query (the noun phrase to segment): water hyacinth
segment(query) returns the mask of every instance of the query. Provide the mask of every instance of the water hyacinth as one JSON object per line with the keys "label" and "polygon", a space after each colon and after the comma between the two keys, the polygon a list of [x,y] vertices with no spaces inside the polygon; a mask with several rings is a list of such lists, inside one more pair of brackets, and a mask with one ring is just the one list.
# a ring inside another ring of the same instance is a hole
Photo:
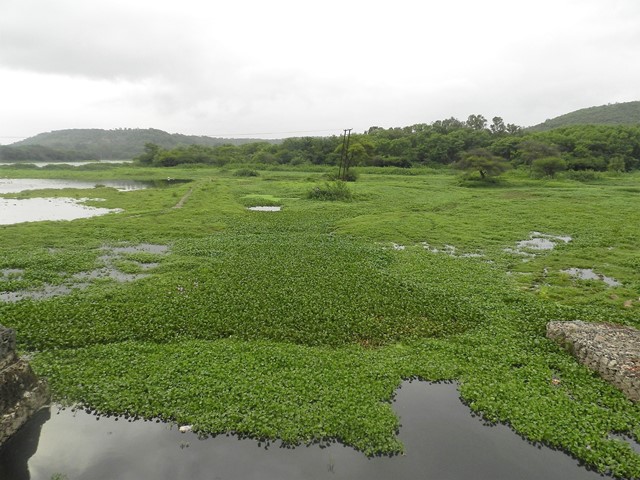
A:
{"label": "water hyacinth", "polygon": [[[370,455],[402,452],[396,434],[399,424],[388,402],[403,378],[460,381],[463,401],[490,421],[506,422],[526,438],[562,449],[603,472],[631,478],[640,475],[640,456],[609,434],[617,432],[640,436],[640,409],[543,337],[547,320],[572,319],[607,321],[637,325],[638,260],[635,248],[640,219],[623,177],[613,177],[595,187],[570,182],[560,187],[534,184],[514,173],[506,175],[511,184],[481,189],[458,186],[452,174],[389,175],[382,169],[359,176],[350,201],[327,201],[306,194],[324,181],[321,172],[261,171],[259,176],[236,176],[230,171],[185,168],[170,171],[171,176],[192,179],[192,183],[128,192],[104,189],[104,208],[123,208],[121,214],[59,224],[49,222],[10,226],[0,230],[0,292],[17,292],[65,284],[84,274],[87,287],[49,298],[0,302],[0,322],[17,330],[20,350],[33,353],[35,370],[49,378],[56,400],[102,412],[172,421],[205,435],[231,431],[263,438],[279,438],[293,444],[336,438]],[[533,232],[572,237],[527,257],[507,252]],[[620,285],[574,280],[562,270],[585,267],[620,281]],[[148,170],[116,165],[99,172],[104,177],[148,177]],[[133,277],[130,282],[87,274],[107,265]],[[279,213],[248,212],[247,206],[283,206]],[[140,245],[163,246],[163,252],[114,250]],[[73,171],[69,175],[86,176],[97,172]],[[106,252],[117,252],[117,258],[104,259]]]}

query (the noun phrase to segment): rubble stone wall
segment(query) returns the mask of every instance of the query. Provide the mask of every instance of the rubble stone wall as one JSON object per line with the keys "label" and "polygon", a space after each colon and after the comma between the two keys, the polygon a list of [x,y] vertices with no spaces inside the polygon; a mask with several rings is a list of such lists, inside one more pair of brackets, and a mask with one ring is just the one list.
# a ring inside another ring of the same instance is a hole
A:
{"label": "rubble stone wall", "polygon": [[15,350],[16,342],[15,330],[5,328],[0,325],[0,446],[12,435],[36,412],[49,402],[49,390],[45,381],[37,378],[27,361],[18,357]]}
{"label": "rubble stone wall", "polygon": [[599,373],[601,377],[619,389],[631,400],[637,403],[640,399],[640,331],[631,327],[601,323],[591,323],[578,321],[568,322],[548,322],[547,327],[547,337],[555,341],[565,348],[582,364]]}

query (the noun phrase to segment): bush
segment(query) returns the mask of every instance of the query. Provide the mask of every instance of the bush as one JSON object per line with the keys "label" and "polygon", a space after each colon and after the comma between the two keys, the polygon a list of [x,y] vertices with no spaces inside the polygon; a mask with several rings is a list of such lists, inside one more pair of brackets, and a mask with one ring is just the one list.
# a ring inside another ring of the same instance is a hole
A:
{"label": "bush", "polygon": [[581,170],[577,171],[567,171],[565,174],[565,178],[572,180],[583,182],[588,182],[593,181],[600,180],[602,177],[600,173],[592,170]]}
{"label": "bush", "polygon": [[339,181],[327,182],[322,186],[313,187],[311,191],[308,191],[307,198],[316,200],[335,201],[350,201],[353,197],[352,193],[345,182]]}
{"label": "bush", "polygon": [[552,178],[554,177],[556,173],[566,170],[567,164],[562,158],[555,156],[546,157],[533,160],[532,164],[532,168],[534,172],[541,176],[548,176]]}
{"label": "bush", "polygon": [[247,168],[237,169],[233,174],[234,176],[243,177],[255,177],[259,176],[259,174],[256,170]]}
{"label": "bush", "polygon": [[329,174],[328,177],[331,181],[335,181],[354,182],[358,179],[359,175],[356,171],[352,170],[348,170],[343,176],[343,178],[339,177],[338,174]]}
{"label": "bush", "polygon": [[491,177],[487,176],[483,178],[478,176],[473,173],[467,173],[458,177],[457,184],[458,186],[472,188],[479,187],[479,188],[495,186],[504,186],[508,184],[500,178],[496,177]]}
{"label": "bush", "polygon": [[626,165],[624,157],[620,156],[615,156],[610,158],[607,165],[607,170],[613,172],[624,172],[626,169]]}
{"label": "bush", "polygon": [[605,159],[601,157],[588,156],[586,157],[575,157],[567,159],[567,165],[568,169],[576,171],[602,171],[606,170],[607,163]]}

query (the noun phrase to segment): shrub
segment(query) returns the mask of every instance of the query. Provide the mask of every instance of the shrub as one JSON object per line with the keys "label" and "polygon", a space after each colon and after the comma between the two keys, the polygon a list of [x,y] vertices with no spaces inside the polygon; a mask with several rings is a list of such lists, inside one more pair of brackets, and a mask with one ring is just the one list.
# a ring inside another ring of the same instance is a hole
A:
{"label": "shrub", "polygon": [[565,173],[565,178],[573,180],[583,182],[595,181],[601,179],[601,173],[591,170],[584,170],[574,171],[570,170]]}
{"label": "shrub", "polygon": [[322,186],[318,186],[314,187],[308,192],[307,197],[311,199],[331,201],[350,201],[353,197],[352,193],[344,181],[335,181],[333,182],[327,182]]}
{"label": "shrub", "polygon": [[554,177],[556,173],[566,170],[567,164],[562,158],[555,156],[546,157],[533,160],[532,164],[532,168],[534,172],[541,176],[548,176],[552,178]]}
{"label": "shrub", "polygon": [[328,178],[332,181],[354,182],[358,179],[359,175],[356,171],[352,170],[348,170],[342,177],[340,177],[336,174],[332,173],[328,175]]}
{"label": "shrub", "polygon": [[259,176],[259,174],[256,170],[247,168],[237,169],[233,174],[234,176],[243,177],[254,177]]}
{"label": "shrub", "polygon": [[607,170],[613,172],[623,172],[626,170],[626,166],[625,159],[621,156],[615,156],[610,158],[607,165]]}

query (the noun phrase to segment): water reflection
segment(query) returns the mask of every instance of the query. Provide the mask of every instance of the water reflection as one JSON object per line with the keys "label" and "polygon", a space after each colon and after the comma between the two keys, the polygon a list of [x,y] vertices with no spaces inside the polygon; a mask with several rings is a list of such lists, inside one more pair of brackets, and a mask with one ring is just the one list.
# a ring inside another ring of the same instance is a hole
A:
{"label": "water reflection", "polygon": [[107,180],[95,181],[69,180],[61,179],[14,179],[0,178],[0,194],[18,193],[24,191],[31,190],[54,189],[65,189],[69,188],[78,189],[92,189],[99,185],[114,188],[121,191],[126,191],[144,189],[149,187],[148,183],[137,181],[111,181]]}
{"label": "water reflection", "polygon": [[17,179],[13,178],[0,178],[0,194],[8,194],[31,190],[56,189],[91,189],[100,186],[114,188],[120,191],[130,191],[151,188],[161,188],[173,185],[190,182],[192,180],[184,179],[175,179],[171,178],[155,180],[107,180],[91,181],[64,179],[48,179],[26,178]]}
{"label": "water reflection", "polygon": [[597,280],[602,281],[610,287],[615,287],[623,285],[613,278],[600,274],[595,273],[592,269],[568,268],[570,269],[561,270],[562,273],[566,273],[575,278],[583,280]]}
{"label": "water reflection", "polygon": [[133,163],[133,160],[94,160],[90,161],[64,161],[60,162],[44,161],[18,162],[0,162],[0,166],[10,166],[27,167],[34,166],[40,168],[48,166],[73,166],[71,167],[99,164],[120,164]]}
{"label": "water reflection", "polygon": [[[429,384],[422,382],[405,382],[398,393],[393,407],[403,422],[399,436],[406,448],[406,456],[368,458],[350,448],[335,444],[323,448],[316,446],[288,449],[273,445],[266,449],[253,440],[222,436],[202,440],[192,433],[181,434],[175,426],[151,422],[128,422],[122,419],[94,417],[83,412],[73,413],[67,410],[55,415],[43,426],[37,451],[29,460],[29,472],[32,480],[49,480],[54,473],[61,473],[72,479],[106,480],[116,478],[154,479],[297,479],[414,479],[419,478],[452,479],[594,479],[600,476],[577,465],[576,461],[558,451],[533,446],[523,441],[506,426],[489,427],[470,415],[469,411],[459,400],[455,384]],[[0,474],[15,462],[11,453],[30,438],[28,434],[14,441],[14,450],[0,449]]]}
{"label": "water reflection", "polygon": [[[147,253],[161,255],[168,253],[169,246],[163,245],[142,243],[136,245],[114,246],[105,246],[100,249],[105,253],[99,257],[102,266],[92,270],[79,272],[66,279],[64,284],[44,284],[41,288],[0,292],[0,302],[17,302],[27,298],[38,300],[51,297],[70,294],[74,290],[80,290],[88,288],[96,279],[109,279],[119,282],[132,282],[147,277],[149,273],[127,273],[118,269],[117,262],[124,254],[139,253]],[[0,289],[4,280],[21,280],[24,270],[20,269],[0,269]],[[133,264],[142,272],[149,272],[160,265],[156,262],[145,263],[129,259],[128,261]]]}
{"label": "water reflection", "polygon": [[0,225],[7,225],[25,222],[29,222],[49,220],[72,220],[82,218],[87,218],[122,211],[119,209],[111,209],[87,206],[82,203],[85,199],[59,198],[38,198],[18,199],[0,198],[0,210],[2,214],[0,217]]}
{"label": "water reflection", "polygon": [[[82,204],[87,199],[59,198],[36,198],[20,199],[0,198],[0,225],[6,225],[27,222],[50,220],[72,220],[80,218],[87,218],[108,213],[121,211],[122,210],[91,207]],[[143,181],[129,180],[118,180],[88,181],[56,179],[18,179],[0,178],[0,194],[13,194],[30,190],[57,189],[91,189],[101,186],[112,188],[122,191],[130,191],[151,188],[163,188],[173,185],[192,181],[188,180],[166,178],[168,179]]]}
{"label": "water reflection", "polygon": [[31,480],[28,463],[31,456],[35,454],[38,449],[42,426],[49,420],[51,416],[49,407],[42,409],[38,412],[12,437],[4,444],[0,450],[0,479],[15,480]]}
{"label": "water reflection", "polygon": [[281,211],[281,207],[279,206],[254,206],[252,207],[248,207],[248,210],[254,211],[271,212],[276,212]]}

